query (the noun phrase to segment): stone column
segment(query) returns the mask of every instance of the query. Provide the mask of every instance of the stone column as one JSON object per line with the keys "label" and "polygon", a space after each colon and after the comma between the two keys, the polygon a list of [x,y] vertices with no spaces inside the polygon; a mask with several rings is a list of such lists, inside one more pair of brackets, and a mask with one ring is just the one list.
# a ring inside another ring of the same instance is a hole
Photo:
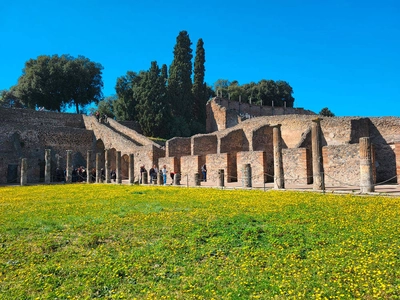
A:
{"label": "stone column", "polygon": [[163,175],[161,169],[158,174],[158,185],[163,185],[164,184],[163,179]]}
{"label": "stone column", "polygon": [[218,174],[218,186],[220,187],[224,187],[224,171],[223,169],[219,169]]}
{"label": "stone column", "polygon": [[23,186],[27,184],[27,160],[26,158],[22,158],[21,161],[21,177],[20,182],[21,186]]}
{"label": "stone column", "polygon": [[45,184],[50,184],[51,180],[51,149],[45,149]]}
{"label": "stone column", "polygon": [[146,171],[142,173],[142,184],[148,184],[148,175],[147,171]]}
{"label": "stone column", "polygon": [[134,154],[129,154],[129,183],[132,184],[134,183]]}
{"label": "stone column", "polygon": [[195,173],[194,176],[194,182],[195,186],[200,186],[200,177],[199,173]]}
{"label": "stone column", "polygon": [[313,190],[325,190],[324,178],[322,161],[322,157],[321,134],[321,127],[320,123],[321,119],[318,118],[312,121],[311,134],[312,132],[312,153],[313,175]]}
{"label": "stone column", "polygon": [[101,183],[101,172],[100,167],[101,153],[96,153],[96,183]]}
{"label": "stone column", "polygon": [[68,183],[72,183],[72,168],[73,170],[72,161],[72,150],[66,150],[67,154],[66,165],[66,182]]}
{"label": "stone column", "polygon": [[109,150],[105,150],[105,177],[106,183],[111,183],[110,171],[109,156]]}
{"label": "stone column", "polygon": [[372,168],[371,149],[371,145],[369,137],[363,137],[359,139],[360,153],[359,151],[360,157],[360,192],[363,193],[374,192],[373,177]]}
{"label": "stone column", "polygon": [[181,177],[180,173],[175,173],[173,181],[173,185],[180,185]]}
{"label": "stone column", "polygon": [[242,187],[252,187],[252,178],[251,165],[249,164],[243,164],[242,169]]}
{"label": "stone column", "polygon": [[122,184],[121,167],[121,151],[117,151],[116,154],[116,182],[120,184],[121,182]]}
{"label": "stone column", "polygon": [[87,150],[87,158],[86,167],[87,179],[87,183],[90,183],[91,182],[90,179],[91,178],[90,173],[90,164],[91,160],[92,150]]}
{"label": "stone column", "polygon": [[284,176],[283,164],[282,151],[281,126],[281,124],[278,124],[278,125],[273,126],[273,142],[274,164],[274,188],[277,189],[285,189]]}
{"label": "stone column", "polygon": [[60,169],[61,167],[61,162],[60,164],[61,156],[57,154],[56,155],[56,168]]}

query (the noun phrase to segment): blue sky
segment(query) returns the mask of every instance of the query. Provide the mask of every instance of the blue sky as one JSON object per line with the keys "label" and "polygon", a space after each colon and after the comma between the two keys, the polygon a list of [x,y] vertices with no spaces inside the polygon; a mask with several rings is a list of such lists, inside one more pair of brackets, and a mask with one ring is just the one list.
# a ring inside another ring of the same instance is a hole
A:
{"label": "blue sky", "polygon": [[68,54],[75,56],[82,55],[103,65],[104,96],[115,94],[116,79],[130,71],[148,70],[152,61],[169,66],[173,58],[173,48],[180,31],[185,30],[189,33],[194,54],[198,38],[203,38],[206,55],[206,81],[210,86],[219,79],[236,80],[241,84],[267,79],[287,81],[293,87],[295,100],[294,105],[317,112],[327,106],[336,116],[400,116],[400,0],[369,1],[351,0],[304,1],[296,0],[198,1],[106,0],[35,1],[15,0],[0,2],[0,30],[2,42],[0,48],[0,90],[9,88],[17,82],[26,61],[41,55]]}

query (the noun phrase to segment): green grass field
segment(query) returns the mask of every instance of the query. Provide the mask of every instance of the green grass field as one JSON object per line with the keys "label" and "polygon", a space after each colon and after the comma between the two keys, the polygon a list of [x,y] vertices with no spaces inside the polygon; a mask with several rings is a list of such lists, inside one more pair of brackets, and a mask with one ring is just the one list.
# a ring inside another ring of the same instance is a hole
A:
{"label": "green grass field", "polygon": [[0,299],[89,299],[94,298],[119,299],[400,299],[400,198],[378,197],[273,191],[233,191],[201,188],[149,187],[118,185],[97,185],[75,184],[0,188]]}

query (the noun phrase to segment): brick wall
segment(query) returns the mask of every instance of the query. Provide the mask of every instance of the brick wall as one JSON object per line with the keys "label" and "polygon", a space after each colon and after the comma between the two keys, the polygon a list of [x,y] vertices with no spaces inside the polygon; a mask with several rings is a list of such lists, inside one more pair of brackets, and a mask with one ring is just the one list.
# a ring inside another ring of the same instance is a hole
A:
{"label": "brick wall", "polygon": [[218,145],[217,135],[212,134],[204,135],[198,134],[200,135],[195,135],[191,137],[191,145],[192,149],[191,154],[194,155],[204,155],[217,153]]}
{"label": "brick wall", "polygon": [[223,169],[224,171],[225,182],[237,182],[237,165],[236,154],[224,153],[220,154],[208,154],[206,157],[207,171],[208,181],[214,182],[218,182],[218,173],[219,169]]}
{"label": "brick wall", "polygon": [[243,151],[248,151],[249,149],[249,142],[245,134],[244,133],[243,129],[238,129],[236,130],[232,130],[227,132],[225,136],[221,136],[220,139],[219,145],[219,149],[218,153],[223,153]]}
{"label": "brick wall", "polygon": [[238,177],[238,182],[241,182],[243,178],[243,174],[242,170],[244,164],[250,164],[252,171],[252,184],[262,184],[267,182],[267,164],[266,153],[262,151],[251,151],[249,152],[238,152],[237,155]]}
{"label": "brick wall", "polygon": [[171,139],[166,142],[166,157],[179,157],[184,156],[191,155],[191,139],[190,137],[184,138],[186,137],[176,137]]}
{"label": "brick wall", "polygon": [[204,156],[193,155],[195,156],[183,156],[180,158],[182,181],[183,179],[182,184],[186,183],[187,178],[188,179],[189,185],[195,185],[194,176],[195,173],[198,173],[200,179],[204,179],[202,177],[201,167],[205,162],[206,164],[206,157]]}
{"label": "brick wall", "polygon": [[285,184],[308,184],[312,183],[312,178],[310,178],[310,170],[311,164],[309,163],[310,157],[308,153],[309,150],[305,148],[299,148],[295,149],[282,149],[284,173]]}
{"label": "brick wall", "polygon": [[352,185],[358,188],[360,183],[360,169],[359,144],[351,144],[349,145],[345,145],[329,146],[323,147],[323,167],[325,175],[325,186],[346,186]]}

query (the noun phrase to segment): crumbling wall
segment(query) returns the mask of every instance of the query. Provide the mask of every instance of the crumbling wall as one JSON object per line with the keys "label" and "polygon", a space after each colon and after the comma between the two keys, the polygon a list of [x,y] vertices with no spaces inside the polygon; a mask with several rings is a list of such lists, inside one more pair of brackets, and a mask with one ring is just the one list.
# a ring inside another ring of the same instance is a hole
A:
{"label": "crumbling wall", "polygon": [[191,155],[191,138],[189,137],[176,137],[171,139],[166,142],[166,151],[165,156],[168,157],[178,157],[184,156]]}
{"label": "crumbling wall", "polygon": [[204,179],[202,177],[201,166],[205,164],[206,162],[206,157],[204,156],[195,155],[193,156],[182,156],[180,159],[182,184],[186,184],[187,180],[188,180],[189,185],[195,185],[194,175],[197,173],[199,174],[199,178],[200,180]]}
{"label": "crumbling wall", "polygon": [[325,185],[334,187],[341,186],[341,187],[348,186],[354,186],[354,188],[358,188],[360,184],[360,167],[359,144],[350,144],[348,145],[336,145],[323,147],[323,165]]}
{"label": "crumbling wall", "polygon": [[282,149],[283,164],[284,172],[285,184],[308,184],[312,183],[312,171],[310,161],[310,156],[308,153],[309,150],[305,148],[299,148],[295,149]]}
{"label": "crumbling wall", "polygon": [[196,135],[192,136],[191,141],[191,145],[192,149],[191,151],[191,155],[204,155],[217,153],[218,149],[218,144],[217,135],[213,134],[203,135],[205,134],[198,134],[200,135]]}
{"label": "crumbling wall", "polygon": [[251,164],[252,180],[252,184],[262,184],[267,182],[267,174],[271,174],[273,176],[273,173],[268,173],[272,171],[268,169],[266,155],[266,153],[262,151],[250,151],[246,152],[238,152],[237,155],[238,177],[238,182],[241,182],[243,179],[243,165],[247,164]]}

